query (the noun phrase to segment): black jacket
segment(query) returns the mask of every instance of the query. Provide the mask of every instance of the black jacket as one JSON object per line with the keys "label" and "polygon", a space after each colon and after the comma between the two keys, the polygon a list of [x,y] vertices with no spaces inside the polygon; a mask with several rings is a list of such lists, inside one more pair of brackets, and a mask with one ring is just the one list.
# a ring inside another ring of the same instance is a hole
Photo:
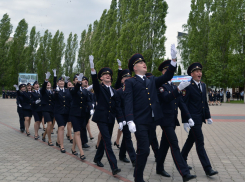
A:
{"label": "black jacket", "polygon": [[[206,87],[205,83],[201,83],[202,91],[201,93],[198,87],[194,81],[192,80],[191,79],[191,84],[184,90],[182,91],[183,95],[183,100],[185,103],[190,113],[192,119],[194,120],[195,124],[201,124],[202,122],[206,123],[205,120],[211,118],[209,108],[207,101]],[[186,114],[181,112],[182,117],[182,121],[183,123],[187,123],[188,121],[186,117],[185,116]]]}
{"label": "black jacket", "polygon": [[180,108],[183,113],[185,113],[185,116],[187,120],[191,118],[190,114],[182,98],[182,94],[178,92],[177,86],[172,83],[171,84],[167,83],[164,83],[158,90],[158,96],[163,114],[163,119],[159,120],[158,120],[157,124],[165,127],[170,126],[180,126],[178,119],[178,107]]}
{"label": "black jacket", "polygon": [[96,96],[97,102],[97,104],[95,112],[92,119],[95,123],[96,122],[114,123],[116,117],[118,122],[122,122],[124,118],[123,115],[120,105],[120,102],[119,97],[116,91],[111,87],[114,94],[112,98],[110,92],[108,89],[103,83],[101,84],[100,85],[97,76],[97,74],[92,74],[93,88]]}

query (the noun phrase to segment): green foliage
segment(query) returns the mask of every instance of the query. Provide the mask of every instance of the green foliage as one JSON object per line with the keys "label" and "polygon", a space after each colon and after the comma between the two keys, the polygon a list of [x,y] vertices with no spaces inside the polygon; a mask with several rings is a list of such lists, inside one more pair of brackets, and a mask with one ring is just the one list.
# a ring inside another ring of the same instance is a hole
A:
{"label": "green foliage", "polygon": [[7,42],[11,33],[12,33],[12,24],[10,23],[10,19],[8,15],[6,14],[4,14],[3,17],[0,22],[0,66],[0,85],[4,90],[4,86],[6,86],[7,82],[8,74],[7,76],[8,68],[8,57],[10,44],[11,43]]}
{"label": "green foliage", "polygon": [[245,56],[245,46],[244,42],[245,38],[245,4],[244,0],[191,0],[191,11],[187,23],[183,27],[187,35],[180,38],[179,46],[178,46],[181,51],[181,55],[185,68],[194,62],[200,62],[203,66],[203,80],[209,85],[213,85],[224,88],[229,87],[245,86]]}

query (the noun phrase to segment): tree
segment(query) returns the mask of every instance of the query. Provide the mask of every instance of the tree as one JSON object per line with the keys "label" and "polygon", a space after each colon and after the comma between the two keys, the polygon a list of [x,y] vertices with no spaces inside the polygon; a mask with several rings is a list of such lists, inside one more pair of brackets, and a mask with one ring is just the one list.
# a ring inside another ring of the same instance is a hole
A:
{"label": "tree", "polygon": [[[50,66],[51,56],[51,49],[52,39],[52,35],[47,29],[42,37],[41,35],[39,42],[40,42],[38,50],[37,49],[36,62],[37,67],[38,79],[39,81],[43,81],[45,78],[45,73],[47,73],[47,71],[52,71]],[[51,82],[52,84],[52,81]]]}
{"label": "tree", "polygon": [[69,36],[70,37],[68,37],[66,46],[65,55],[65,59],[64,66],[63,66],[65,71],[65,75],[69,75],[72,79],[73,75],[74,77],[73,72],[73,66],[75,62],[77,49],[78,47],[78,42],[77,38],[78,40],[77,34],[73,34],[75,35],[73,37],[71,32]]}
{"label": "tree", "polygon": [[12,86],[12,85],[17,83],[18,81],[18,73],[24,72],[26,71],[26,67],[24,49],[26,48],[25,45],[27,43],[27,39],[28,25],[24,18],[19,23],[15,31],[13,39],[13,42],[10,48],[9,57],[8,68],[9,66],[9,72],[10,74],[8,80],[8,86]]}
{"label": "tree", "polygon": [[177,75],[182,75],[181,68],[181,66],[179,64],[178,69]]}
{"label": "tree", "polygon": [[7,64],[8,59],[9,47],[8,41],[9,37],[12,32],[12,27],[13,29],[11,22],[10,24],[10,19],[8,14],[4,14],[3,17],[0,22],[0,66],[0,81],[1,85],[0,85],[4,90],[4,87],[7,83],[7,77],[10,75],[7,75],[7,71],[6,70],[8,69]]}
{"label": "tree", "polygon": [[25,50],[25,61],[27,65],[26,71],[29,73],[34,73],[38,70],[37,69],[36,52],[40,37],[40,33],[38,32],[36,32],[36,26],[32,27],[30,34],[28,45]]}
{"label": "tree", "polygon": [[57,71],[57,75],[60,75],[60,77],[63,73],[63,69],[61,63],[62,57],[63,59],[65,45],[64,40],[64,36],[63,32],[59,32],[59,30],[57,30],[52,40],[51,49],[51,56],[50,65],[50,69],[56,69]]}
{"label": "tree", "polygon": [[187,35],[182,36],[179,43],[178,47],[181,51],[181,55],[183,62],[185,68],[186,68],[192,63],[196,62],[200,62],[203,66],[203,75],[202,79],[207,83],[209,84],[206,76],[206,72],[209,68],[208,67],[209,65],[207,64],[208,60],[207,60],[209,40],[210,24],[211,7],[213,0],[192,0],[191,3],[191,9],[187,23],[183,25],[184,31],[187,32]]}

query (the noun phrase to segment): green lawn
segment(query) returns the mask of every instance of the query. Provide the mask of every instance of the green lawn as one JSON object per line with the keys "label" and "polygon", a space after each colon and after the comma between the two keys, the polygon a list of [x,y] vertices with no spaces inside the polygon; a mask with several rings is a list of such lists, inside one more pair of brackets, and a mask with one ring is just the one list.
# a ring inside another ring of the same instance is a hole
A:
{"label": "green lawn", "polygon": [[[243,100],[239,101],[241,100],[236,101],[238,100],[231,100],[230,103],[235,104],[244,104],[244,101]],[[227,101],[226,103],[228,103]]]}

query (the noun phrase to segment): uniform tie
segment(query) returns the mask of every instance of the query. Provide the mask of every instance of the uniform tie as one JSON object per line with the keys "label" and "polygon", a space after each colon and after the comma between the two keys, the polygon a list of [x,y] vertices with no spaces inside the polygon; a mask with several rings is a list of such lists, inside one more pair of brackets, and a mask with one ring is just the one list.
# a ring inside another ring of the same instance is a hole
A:
{"label": "uniform tie", "polygon": [[201,93],[200,83],[198,83],[198,88]]}
{"label": "uniform tie", "polygon": [[146,76],[143,76],[143,80],[146,87],[146,78],[147,80]]}

